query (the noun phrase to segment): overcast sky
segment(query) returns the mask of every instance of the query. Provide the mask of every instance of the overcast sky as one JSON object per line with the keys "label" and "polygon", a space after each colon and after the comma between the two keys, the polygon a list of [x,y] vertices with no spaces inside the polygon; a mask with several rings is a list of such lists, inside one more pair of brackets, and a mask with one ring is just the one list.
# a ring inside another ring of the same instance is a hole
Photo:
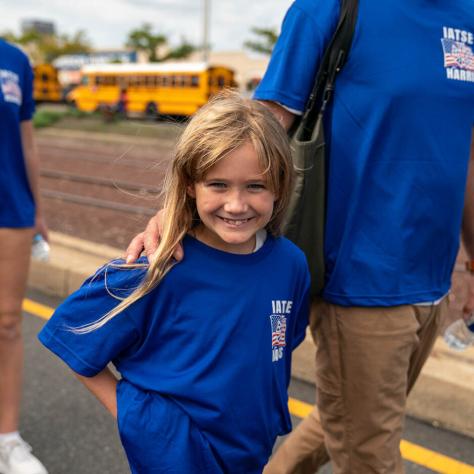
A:
{"label": "overcast sky", "polygon": [[[95,48],[119,48],[123,46],[128,32],[146,21],[152,23],[156,30],[167,35],[172,44],[178,44],[182,35],[194,44],[201,44],[203,35],[203,10],[204,0],[0,0],[0,32],[7,30],[19,33],[21,19],[36,19],[54,21],[57,32],[71,34],[83,28]],[[250,28],[254,26],[279,28],[285,12],[292,0],[210,0],[210,42],[213,50],[234,50],[241,49],[243,42],[251,38]]]}

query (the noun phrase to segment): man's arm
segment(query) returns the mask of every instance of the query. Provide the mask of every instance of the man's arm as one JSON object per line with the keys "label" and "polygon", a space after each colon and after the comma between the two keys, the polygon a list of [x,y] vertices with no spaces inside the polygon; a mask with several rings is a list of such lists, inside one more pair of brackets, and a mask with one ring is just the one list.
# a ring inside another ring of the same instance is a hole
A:
{"label": "man's arm", "polygon": [[[462,238],[468,257],[471,261],[474,260],[474,129],[473,131],[467,182],[466,189],[464,210],[462,228]],[[474,274],[471,273],[468,279],[469,283],[468,292],[468,297],[463,311],[468,314],[474,311]]]}
{"label": "man's arm", "polygon": [[39,188],[39,177],[40,173],[39,156],[34,138],[33,124],[31,120],[25,120],[20,123],[22,146],[28,179],[35,203],[36,210],[35,221],[35,227],[37,232],[41,233],[44,239],[48,240],[47,228],[44,220]]}
{"label": "man's arm", "polygon": [[[144,250],[147,256],[151,255],[156,251],[161,234],[163,213],[160,209],[157,214],[150,219],[144,232],[137,234],[130,243],[127,249],[125,258],[127,263],[131,263],[135,262]],[[278,103],[269,101],[261,101],[261,103],[268,107],[276,117],[287,132],[297,116],[289,111]],[[174,256],[177,260],[181,260],[183,256],[182,247],[176,249]]]}
{"label": "man's arm", "polygon": [[116,389],[118,381],[111,371],[107,368],[106,368],[93,377],[86,377],[74,372],[75,375],[115,418],[117,418],[117,408]]}

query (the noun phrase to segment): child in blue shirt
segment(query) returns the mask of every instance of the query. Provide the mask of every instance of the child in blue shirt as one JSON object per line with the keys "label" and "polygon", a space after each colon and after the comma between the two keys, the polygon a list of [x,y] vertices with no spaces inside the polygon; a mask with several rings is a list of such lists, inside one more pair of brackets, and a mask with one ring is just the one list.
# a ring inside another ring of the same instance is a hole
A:
{"label": "child in blue shirt", "polygon": [[[150,261],[142,259],[134,266],[115,261],[102,268],[60,306],[39,335],[41,342],[65,361],[87,387],[117,419],[121,439],[133,473],[209,473],[256,474],[261,472],[269,457],[276,437],[291,430],[291,422],[287,406],[291,364],[291,351],[304,339],[307,322],[309,277],[305,257],[299,249],[279,235],[292,187],[293,171],[286,135],[278,122],[263,105],[230,92],[214,99],[196,114],[184,131],[165,182],[164,227],[160,244]],[[178,242],[183,242],[184,259],[178,263],[172,259]],[[119,382],[107,366],[111,361],[122,376]]]}

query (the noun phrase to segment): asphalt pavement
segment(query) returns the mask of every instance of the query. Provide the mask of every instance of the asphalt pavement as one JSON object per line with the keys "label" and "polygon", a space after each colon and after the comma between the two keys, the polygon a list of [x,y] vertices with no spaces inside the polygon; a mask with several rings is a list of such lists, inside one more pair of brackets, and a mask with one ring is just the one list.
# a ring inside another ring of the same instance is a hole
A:
{"label": "asphalt pavement", "polygon": [[[35,311],[25,313],[24,323],[25,345],[25,386],[21,424],[22,433],[48,468],[50,474],[123,474],[129,472],[126,460],[121,448],[114,420],[110,416],[86,389],[75,378],[67,367],[40,344],[36,336],[46,320],[34,315]],[[461,435],[408,417],[404,438],[413,447],[428,451],[427,457],[415,452],[416,462],[405,461],[407,474],[442,472],[447,473],[474,474],[474,440],[470,437]],[[314,386],[306,381],[293,379],[290,389],[290,397],[311,405],[314,400]],[[28,299],[54,309],[61,299],[37,291],[29,291]],[[328,465],[320,473],[325,474],[332,473]],[[301,419],[293,416],[294,425]]]}

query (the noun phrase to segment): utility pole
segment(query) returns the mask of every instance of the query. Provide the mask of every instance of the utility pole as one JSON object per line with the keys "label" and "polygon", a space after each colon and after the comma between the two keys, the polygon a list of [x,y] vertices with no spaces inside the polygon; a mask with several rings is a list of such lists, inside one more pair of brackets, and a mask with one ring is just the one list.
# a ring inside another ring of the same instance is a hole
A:
{"label": "utility pole", "polygon": [[203,55],[203,61],[207,63],[209,59],[209,36],[210,14],[210,0],[203,0],[204,4],[203,21],[203,43],[202,47]]}

